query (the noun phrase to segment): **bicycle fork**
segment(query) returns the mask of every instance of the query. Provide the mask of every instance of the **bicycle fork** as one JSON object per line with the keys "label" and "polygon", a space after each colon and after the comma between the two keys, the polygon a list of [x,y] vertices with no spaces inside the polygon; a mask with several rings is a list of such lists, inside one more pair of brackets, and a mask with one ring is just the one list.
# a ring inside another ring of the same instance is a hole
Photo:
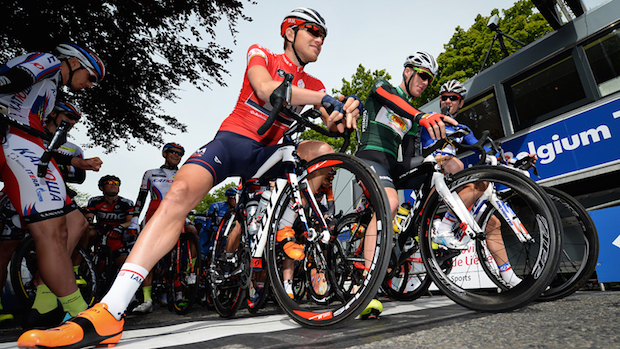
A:
{"label": "bicycle fork", "polygon": [[533,242],[534,240],[509,204],[505,202],[498,197],[493,183],[489,183],[489,184],[481,197],[477,200],[472,209],[474,216],[478,219],[486,206],[487,202],[491,204],[502,216],[508,224],[521,243]]}

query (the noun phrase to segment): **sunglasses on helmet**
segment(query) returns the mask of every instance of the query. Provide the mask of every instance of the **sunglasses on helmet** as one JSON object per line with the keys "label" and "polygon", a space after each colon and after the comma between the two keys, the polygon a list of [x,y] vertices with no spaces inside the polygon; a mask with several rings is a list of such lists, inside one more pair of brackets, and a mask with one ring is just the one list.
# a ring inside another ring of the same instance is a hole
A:
{"label": "sunglasses on helmet", "polygon": [[449,99],[451,101],[456,101],[461,99],[460,96],[454,95],[445,95],[441,96],[441,101],[447,101]]}
{"label": "sunglasses on helmet", "polygon": [[301,26],[303,28],[314,37],[321,37],[324,41],[326,37],[326,35],[321,28],[313,24],[305,24]]}
{"label": "sunglasses on helmet", "polygon": [[427,71],[417,67],[412,67],[413,70],[417,72],[418,76],[424,81],[428,81],[429,84],[433,82],[434,76],[427,72]]}

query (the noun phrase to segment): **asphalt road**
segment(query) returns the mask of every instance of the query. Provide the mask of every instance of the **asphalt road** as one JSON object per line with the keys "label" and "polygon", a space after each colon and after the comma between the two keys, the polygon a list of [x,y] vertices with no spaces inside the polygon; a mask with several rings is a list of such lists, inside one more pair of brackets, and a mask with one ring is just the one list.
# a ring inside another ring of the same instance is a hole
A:
{"label": "asphalt road", "polygon": [[[537,302],[518,310],[507,313],[491,314],[474,312],[455,304],[443,296],[425,297],[413,302],[396,302],[383,299],[384,313],[379,320],[369,321],[353,320],[343,327],[334,329],[318,330],[302,328],[290,320],[274,304],[260,311],[258,315],[252,315],[242,309],[236,319],[222,319],[212,310],[199,306],[186,316],[180,316],[158,307],[153,313],[145,316],[128,315],[123,340],[119,343],[118,348],[361,348],[609,348],[620,348],[620,291],[581,291],[569,297],[553,302]],[[21,332],[18,316],[12,323],[0,329],[0,348],[12,348]]]}

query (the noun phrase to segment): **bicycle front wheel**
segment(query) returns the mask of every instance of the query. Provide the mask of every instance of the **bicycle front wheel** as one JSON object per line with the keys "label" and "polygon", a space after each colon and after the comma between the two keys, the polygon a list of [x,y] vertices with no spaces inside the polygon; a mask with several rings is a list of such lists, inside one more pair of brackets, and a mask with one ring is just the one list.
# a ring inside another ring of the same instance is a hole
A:
{"label": "bicycle front wheel", "polygon": [[249,251],[243,241],[236,252],[227,256],[226,248],[228,239],[231,233],[236,229],[240,229],[240,233],[243,238],[243,222],[238,221],[230,210],[224,216],[216,235],[211,253],[211,258],[207,275],[208,289],[214,306],[220,316],[229,318],[234,316],[245,299],[247,287],[249,283],[251,268]]}
{"label": "bicycle front wheel", "polygon": [[[373,171],[361,161],[349,155],[336,153],[322,156],[307,163],[299,178],[301,183],[305,179],[311,180],[316,176],[323,176],[335,170],[332,188],[335,201],[335,212],[344,216],[356,212],[364,212],[365,221],[360,223],[367,228],[352,236],[339,235],[334,226],[327,226],[331,236],[331,242],[340,244],[339,253],[328,252],[329,246],[317,241],[304,240],[299,238],[309,232],[302,231],[295,225],[298,241],[304,243],[305,257],[301,269],[306,275],[306,283],[313,296],[320,296],[317,302],[299,297],[291,298],[283,285],[286,275],[294,275],[295,263],[285,255],[282,244],[278,243],[276,237],[280,222],[289,205],[294,204],[293,189],[290,184],[284,181],[277,181],[276,186],[282,185],[281,192],[275,204],[269,223],[269,234],[266,251],[266,258],[273,292],[279,304],[292,319],[304,326],[321,328],[341,324],[362,312],[375,295],[385,275],[391,246],[392,227],[388,201],[384,190]],[[310,214],[308,223],[311,229],[322,230],[317,224],[319,218]],[[376,230],[368,226],[376,222]]]}
{"label": "bicycle front wheel", "polygon": [[539,300],[549,301],[559,299],[571,295],[586,283],[595,269],[598,258],[599,245],[596,227],[586,209],[574,198],[558,189],[545,187],[544,189],[555,204],[562,222],[563,242],[562,254],[558,271],[555,277],[549,286],[539,298]]}
{"label": "bicycle front wheel", "polygon": [[[431,196],[425,209],[420,234],[420,246],[426,269],[439,289],[455,302],[470,309],[493,312],[512,310],[523,306],[536,299],[553,279],[559,262],[561,243],[560,224],[556,208],[540,186],[530,179],[509,169],[485,166],[471,168],[457,173],[449,183],[450,191],[458,194],[465,201],[476,201],[470,192],[471,188],[487,188],[494,192],[502,212],[498,212],[490,202],[473,208],[484,214],[479,215],[478,222],[485,232],[473,240],[464,251],[452,250],[440,245],[438,250],[433,248],[434,221],[443,219],[446,207],[436,192]],[[453,233],[459,233],[462,223],[457,219],[453,227]],[[441,267],[450,261],[453,267],[449,274]]]}

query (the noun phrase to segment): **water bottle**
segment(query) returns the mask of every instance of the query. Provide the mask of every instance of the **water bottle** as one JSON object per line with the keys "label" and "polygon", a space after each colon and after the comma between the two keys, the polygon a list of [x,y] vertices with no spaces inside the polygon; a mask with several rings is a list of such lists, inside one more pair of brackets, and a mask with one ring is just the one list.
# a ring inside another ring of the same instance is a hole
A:
{"label": "water bottle", "polygon": [[405,228],[408,223],[408,216],[410,212],[412,207],[408,202],[404,202],[399,208],[394,219],[393,224],[393,232],[394,234],[398,233]]}
{"label": "water bottle", "polygon": [[258,227],[256,219],[256,215],[258,207],[258,201],[256,200],[252,200],[247,203],[246,208],[247,223],[248,229],[249,234],[254,235],[255,235],[259,228]]}
{"label": "water bottle", "polygon": [[266,211],[266,208],[270,200],[271,194],[270,190],[264,190],[259,201],[257,205],[255,200],[253,201],[256,208],[254,212],[255,212],[251,217],[249,209],[253,209],[253,207],[250,207],[250,203],[248,203],[247,213],[249,222],[248,227],[248,232],[253,235],[256,234],[261,227],[261,222],[264,215]]}

